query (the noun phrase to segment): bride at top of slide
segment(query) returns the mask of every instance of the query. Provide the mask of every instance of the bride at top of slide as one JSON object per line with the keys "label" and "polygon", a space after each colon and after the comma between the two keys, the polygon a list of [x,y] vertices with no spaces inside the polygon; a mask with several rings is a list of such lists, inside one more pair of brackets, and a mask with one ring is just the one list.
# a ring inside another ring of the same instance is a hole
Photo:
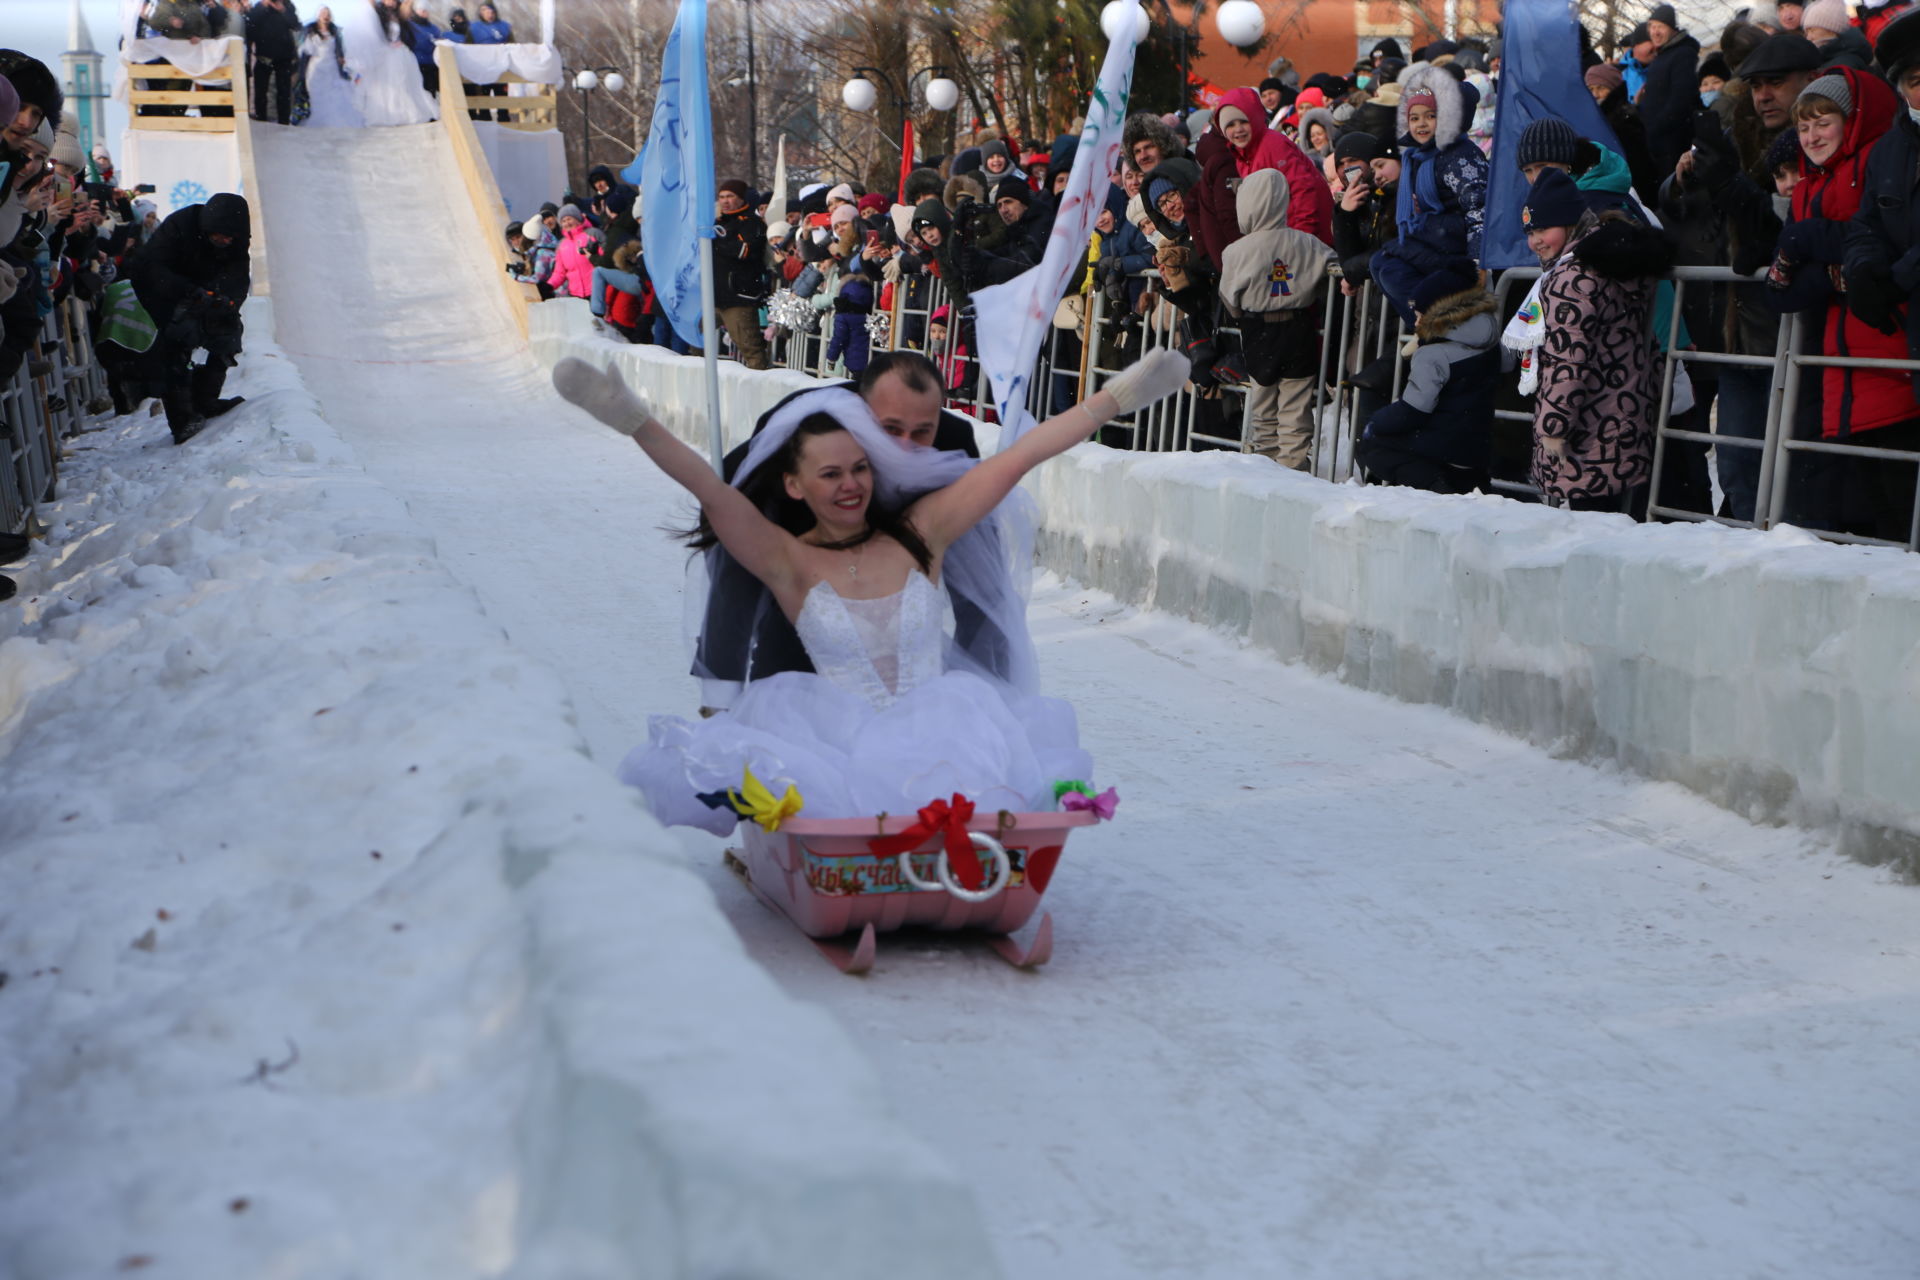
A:
{"label": "bride at top of slide", "polygon": [[[1012,587],[1003,547],[1028,545],[1016,532],[990,526],[1018,517],[1007,499],[1029,469],[1081,442],[1104,422],[1179,390],[1190,364],[1178,351],[1149,354],[1073,409],[1046,420],[988,459],[897,446],[884,435],[864,402],[848,389],[829,387],[795,397],[761,430],[731,486],[660,424],[610,365],[604,373],[575,358],[556,364],[552,378],[561,395],[634,440],[667,475],[692,493],[721,549],[762,581],[799,634],[816,673],[786,672],[753,682],[733,708],[704,721],[654,716],[648,740],[621,765],[623,779],[641,788],[660,821],[727,834],[739,819],[725,797],[747,770],[776,789],[794,784],[811,819],[909,813],[958,792],[984,809],[1051,810],[1055,782],[1091,780],[1091,759],[1080,749],[1071,707],[971,669],[943,633],[946,576],[967,580],[969,598],[989,609],[1004,635],[1026,637],[1025,602]],[[804,505],[814,524],[796,537],[770,517],[752,495]]]}
{"label": "bride at top of slide", "polygon": [[438,117],[434,100],[425,90],[417,60],[403,32],[403,21],[397,4],[376,5],[373,0],[338,0],[334,15],[339,26],[348,64],[357,74],[356,103],[366,125],[383,126],[426,123]]}
{"label": "bride at top of slide", "polygon": [[[306,78],[311,111],[305,123],[307,127],[359,127],[367,123],[358,102],[354,68],[345,55],[345,43],[332,16],[331,6],[322,6],[306,29],[298,52],[306,60]],[[346,5],[358,4],[360,0],[341,0]]]}

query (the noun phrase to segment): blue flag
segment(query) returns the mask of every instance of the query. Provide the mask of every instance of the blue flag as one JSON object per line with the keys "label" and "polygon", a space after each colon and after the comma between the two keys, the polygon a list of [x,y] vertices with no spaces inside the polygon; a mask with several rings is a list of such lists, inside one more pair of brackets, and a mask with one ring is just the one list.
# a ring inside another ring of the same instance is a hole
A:
{"label": "blue flag", "polygon": [[1577,134],[1618,153],[1622,149],[1584,83],[1577,22],[1568,0],[1508,0],[1504,7],[1503,58],[1499,83],[1482,250],[1482,266],[1490,270],[1538,264],[1528,247],[1521,214],[1529,188],[1515,161],[1520,137],[1529,123],[1542,118],[1558,118],[1569,124]]}
{"label": "blue flag", "polygon": [[663,51],[661,81],[644,150],[621,176],[639,186],[647,269],[656,294],[676,334],[696,348],[703,347],[698,239],[716,237],[714,154],[706,58],[706,0],[680,0],[677,17]]}

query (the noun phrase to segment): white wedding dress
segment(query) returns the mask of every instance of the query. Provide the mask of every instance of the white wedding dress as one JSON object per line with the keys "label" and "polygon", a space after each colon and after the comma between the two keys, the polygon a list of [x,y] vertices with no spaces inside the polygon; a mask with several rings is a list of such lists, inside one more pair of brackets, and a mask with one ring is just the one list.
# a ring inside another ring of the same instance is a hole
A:
{"label": "white wedding dress", "polygon": [[1079,746],[1074,711],[1062,700],[1019,694],[973,674],[945,669],[947,598],[924,574],[914,571],[901,591],[875,600],[845,599],[824,581],[813,586],[794,625],[818,674],[784,673],[753,682],[730,711],[701,722],[659,715],[650,721],[649,742],[628,755],[619,776],[645,793],[658,820],[728,834],[739,821],[723,793],[741,787],[745,767],[779,794],[789,782],[798,787],[806,819],[912,814],[934,800],[963,794],[981,810],[1052,811],[1056,781],[1092,781],[1092,760]]}
{"label": "white wedding dress", "polygon": [[311,112],[305,123],[307,127],[358,128],[367,123],[358,103],[358,90],[353,80],[354,69],[352,61],[348,59],[347,74],[343,75],[338,53],[346,51],[346,40],[341,38],[337,51],[334,40],[310,33],[303,41],[298,52],[306,58],[306,80]]}
{"label": "white wedding dress", "polygon": [[339,0],[333,15],[340,28],[349,65],[357,74],[354,100],[366,126],[417,125],[437,119],[437,107],[432,96],[426,92],[417,59],[409,45],[401,38],[396,27],[391,30],[366,0]]}

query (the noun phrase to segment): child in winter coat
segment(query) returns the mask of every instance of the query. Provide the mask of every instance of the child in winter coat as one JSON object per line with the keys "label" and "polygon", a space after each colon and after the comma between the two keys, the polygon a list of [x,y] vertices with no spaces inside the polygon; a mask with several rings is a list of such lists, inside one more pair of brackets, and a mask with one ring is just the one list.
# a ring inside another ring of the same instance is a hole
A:
{"label": "child in winter coat", "polygon": [[1406,74],[1397,110],[1402,166],[1396,206],[1398,237],[1374,255],[1371,276],[1410,326],[1415,320],[1407,301],[1416,286],[1451,257],[1480,255],[1488,176],[1488,160],[1467,134],[1478,99],[1476,90],[1454,79],[1443,67],[1422,64]]}
{"label": "child in winter coat", "polygon": [[543,299],[553,297],[553,290],[547,282],[553,273],[555,254],[558,247],[558,239],[548,227],[541,216],[535,215],[524,224],[523,232],[529,246],[526,254],[529,265],[529,278],[538,288]]}
{"label": "child in winter coat", "polygon": [[1248,448],[1288,467],[1306,469],[1314,433],[1311,406],[1320,350],[1316,327],[1334,251],[1315,236],[1289,227],[1290,186],[1284,173],[1266,168],[1243,178],[1235,196],[1241,237],[1225,250],[1220,281],[1220,299],[1239,321],[1248,374],[1254,384],[1247,391]]}
{"label": "child in winter coat", "polygon": [[828,363],[843,358],[848,375],[856,378],[866,369],[869,359],[870,337],[866,323],[873,310],[874,293],[872,285],[861,273],[850,273],[835,298],[832,335],[825,357]]}
{"label": "child in winter coat", "polygon": [[1653,321],[1655,285],[1671,268],[1674,250],[1661,232],[1613,211],[1596,214],[1566,172],[1547,168],[1533,185],[1522,213],[1531,247],[1548,269],[1540,283],[1541,341],[1535,353],[1537,377],[1531,480],[1551,504],[1572,509],[1632,510],[1643,497],[1651,472],[1655,422],[1661,390]]}
{"label": "child in winter coat", "polygon": [[1501,357],[1498,345],[1497,303],[1484,287],[1482,274],[1471,258],[1452,259],[1418,285],[1410,300],[1416,314],[1415,333],[1420,344],[1409,363],[1402,396],[1373,415],[1355,449],[1355,460],[1374,481],[1444,493],[1462,493],[1490,489],[1492,427]]}
{"label": "child in winter coat", "polygon": [[600,233],[589,225],[577,206],[568,203],[559,210],[558,219],[560,238],[554,253],[554,267],[546,282],[557,291],[576,298],[591,298],[592,251],[601,241]]}

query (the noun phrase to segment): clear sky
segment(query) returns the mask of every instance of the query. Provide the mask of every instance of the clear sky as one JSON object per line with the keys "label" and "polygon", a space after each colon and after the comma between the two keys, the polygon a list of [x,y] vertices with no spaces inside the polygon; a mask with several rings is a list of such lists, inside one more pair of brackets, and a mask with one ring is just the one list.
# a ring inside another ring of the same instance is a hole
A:
{"label": "clear sky", "polygon": [[[59,55],[66,51],[68,23],[73,0],[0,0],[0,47],[16,48],[45,62],[65,82]],[[118,35],[120,0],[80,0],[97,49],[106,57],[102,72],[111,85]],[[121,103],[108,102],[107,139],[109,150],[119,156],[121,135],[126,126],[127,114]]]}

